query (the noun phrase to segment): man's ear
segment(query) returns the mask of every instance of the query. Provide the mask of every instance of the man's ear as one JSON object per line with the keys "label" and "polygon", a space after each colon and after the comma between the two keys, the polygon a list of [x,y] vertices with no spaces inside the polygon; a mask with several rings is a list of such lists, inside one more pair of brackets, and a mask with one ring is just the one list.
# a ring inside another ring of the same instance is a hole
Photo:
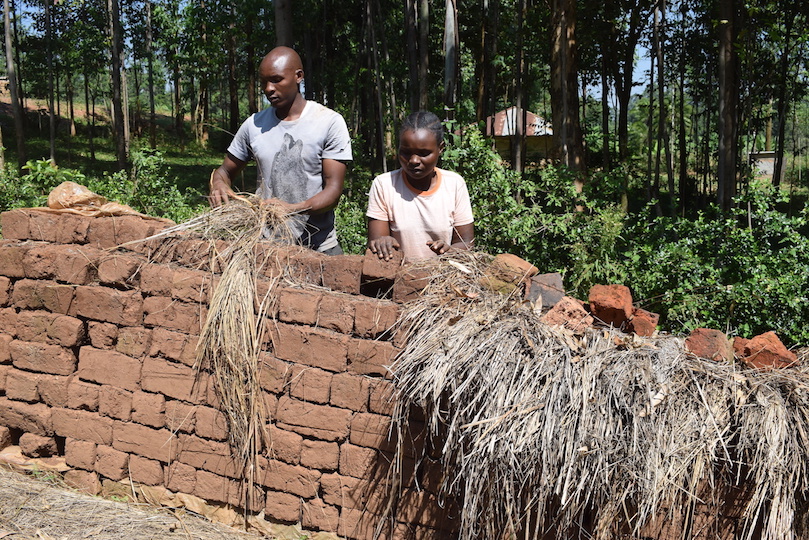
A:
{"label": "man's ear", "polygon": [[295,75],[296,73],[296,78],[298,83],[299,83],[304,80],[304,73],[302,69],[297,69]]}

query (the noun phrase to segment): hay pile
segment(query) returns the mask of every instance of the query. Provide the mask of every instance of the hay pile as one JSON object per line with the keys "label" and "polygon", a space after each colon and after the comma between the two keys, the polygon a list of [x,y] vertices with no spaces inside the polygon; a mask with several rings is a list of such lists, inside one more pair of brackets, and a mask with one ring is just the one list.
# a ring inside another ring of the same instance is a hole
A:
{"label": "hay pile", "polygon": [[639,338],[608,329],[590,329],[582,336],[541,323],[531,306],[481,287],[481,278],[489,256],[463,253],[423,264],[434,276],[420,299],[406,306],[400,324],[407,333],[406,346],[392,368],[398,395],[395,425],[399,431],[398,464],[404,455],[411,405],[422,407],[432,443],[439,445],[443,469],[442,496],[460,498],[460,539],[505,538],[509,533],[535,537],[614,538],[639,532],[657,516],[669,520],[680,519],[687,532],[697,506],[713,511],[715,531],[722,516],[729,516],[725,497],[732,486],[745,486],[739,511],[741,538],[758,534],[770,540],[795,538],[798,508],[805,503],[809,477],[809,370],[806,366],[770,372],[753,371],[731,363],[718,363],[685,354],[683,340],[677,337]]}

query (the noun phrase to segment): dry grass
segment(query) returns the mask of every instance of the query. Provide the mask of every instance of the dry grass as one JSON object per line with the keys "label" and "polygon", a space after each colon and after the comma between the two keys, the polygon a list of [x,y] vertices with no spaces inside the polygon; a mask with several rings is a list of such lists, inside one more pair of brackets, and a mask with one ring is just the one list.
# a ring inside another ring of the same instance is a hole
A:
{"label": "dry grass", "polygon": [[682,338],[641,339],[608,329],[590,329],[582,337],[541,323],[531,306],[479,286],[488,256],[460,253],[453,258],[427,262],[433,279],[420,300],[407,305],[400,323],[408,333],[407,344],[392,368],[399,399],[394,419],[403,442],[412,404],[423,408],[432,443],[440,445],[444,476],[442,494],[463,499],[460,538],[503,538],[504,533],[605,539],[638,532],[656,516],[689,519],[690,510],[704,503],[718,518],[729,509],[721,505],[727,487],[746,486],[741,510],[741,538],[759,534],[769,540],[796,538],[795,517],[809,487],[809,366],[764,373],[686,355]]}

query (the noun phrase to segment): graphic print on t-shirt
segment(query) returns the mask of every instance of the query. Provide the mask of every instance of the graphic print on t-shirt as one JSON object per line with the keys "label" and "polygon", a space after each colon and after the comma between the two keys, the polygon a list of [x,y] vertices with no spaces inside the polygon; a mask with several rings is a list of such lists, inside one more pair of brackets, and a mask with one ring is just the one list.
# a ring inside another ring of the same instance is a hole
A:
{"label": "graphic print on t-shirt", "polygon": [[274,158],[270,175],[270,180],[273,196],[287,202],[293,203],[302,202],[308,198],[306,194],[307,176],[304,170],[301,156],[303,147],[303,141],[294,139],[290,134],[284,133],[284,142]]}

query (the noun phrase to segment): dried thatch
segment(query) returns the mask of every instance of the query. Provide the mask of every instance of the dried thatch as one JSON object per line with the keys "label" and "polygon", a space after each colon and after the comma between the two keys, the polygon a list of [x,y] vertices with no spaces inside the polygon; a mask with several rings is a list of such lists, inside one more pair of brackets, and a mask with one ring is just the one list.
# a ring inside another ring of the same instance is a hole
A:
{"label": "dried thatch", "polygon": [[443,470],[442,495],[462,499],[460,538],[501,538],[510,531],[540,537],[614,538],[624,534],[637,534],[656,517],[689,520],[695,507],[705,505],[717,518],[726,515],[729,489],[744,485],[739,518],[744,538],[757,534],[770,540],[795,538],[796,514],[809,485],[809,367],[762,372],[693,357],[685,352],[683,340],[676,337],[640,338],[609,329],[591,329],[581,336],[541,323],[533,309],[516,298],[493,293],[480,286],[488,256],[463,253],[425,263],[433,278],[420,299],[406,306],[400,323],[407,334],[406,345],[392,368],[398,396],[395,424],[399,432],[399,458],[404,454],[411,406],[422,407],[432,443],[440,445]]}

